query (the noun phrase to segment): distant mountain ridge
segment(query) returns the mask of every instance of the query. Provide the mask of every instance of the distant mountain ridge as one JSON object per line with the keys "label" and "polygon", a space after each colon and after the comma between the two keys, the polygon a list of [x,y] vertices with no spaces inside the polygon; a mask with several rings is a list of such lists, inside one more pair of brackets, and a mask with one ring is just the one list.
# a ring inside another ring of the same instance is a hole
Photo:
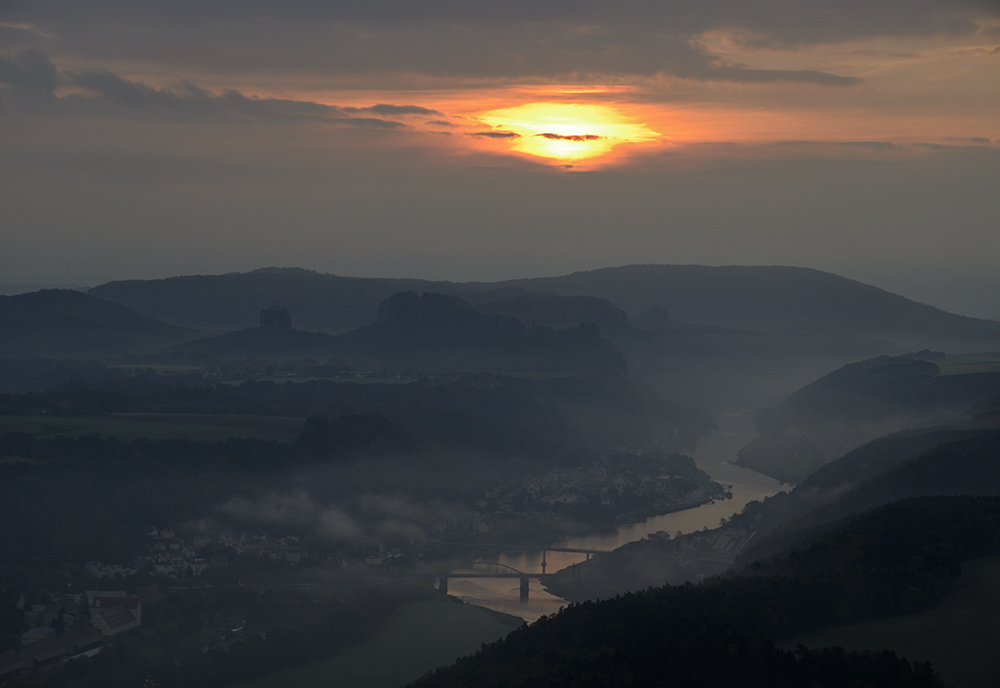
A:
{"label": "distant mountain ridge", "polygon": [[799,387],[849,362],[931,348],[951,354],[1000,350],[1000,322],[958,316],[853,280],[807,268],[755,266],[631,265],[549,277],[492,282],[433,282],[428,280],[344,277],[294,268],[265,268],[246,273],[113,282],[93,288],[90,293],[135,309],[153,318],[218,334],[254,325],[265,308],[286,308],[299,329],[339,336],[375,324],[381,302],[395,294],[408,291],[458,297],[483,313],[514,318],[527,327],[538,325],[562,329],[593,323],[623,356],[630,374],[675,401],[725,411],[776,403]]}
{"label": "distant mountain ridge", "polygon": [[52,357],[56,358],[87,357],[99,359],[125,354],[148,353],[196,337],[197,331],[160,322],[125,306],[73,290],[51,289],[11,296],[0,296],[0,356],[32,358]]}
{"label": "distant mountain ridge", "polygon": [[783,266],[744,266],[654,265],[650,264],[598,269],[563,276],[506,281],[499,285],[564,295],[583,294],[606,299],[635,316],[653,306],[663,307],[673,319],[685,322],[753,330],[792,326],[800,330],[846,323],[861,332],[899,336],[926,334],[948,337],[957,330],[965,336],[995,337],[1000,331],[1000,323],[955,315],[860,282],[815,269]]}
{"label": "distant mountain ridge", "polygon": [[630,265],[557,276],[494,282],[434,282],[429,280],[345,277],[294,268],[265,268],[246,273],[111,282],[92,288],[89,294],[128,306],[151,317],[179,325],[222,331],[252,326],[262,309],[278,305],[289,309],[300,328],[338,334],[374,322],[379,303],[400,291],[435,292],[460,297],[489,312],[527,319],[539,310],[538,301],[522,300],[519,307],[518,296],[581,296],[607,300],[634,318],[656,305],[674,321],[753,331],[804,333],[824,331],[906,341],[903,350],[915,350],[910,340],[923,342],[922,346],[972,351],[994,348],[1000,341],[1000,323],[956,315],[859,282],[814,269],[778,266]]}

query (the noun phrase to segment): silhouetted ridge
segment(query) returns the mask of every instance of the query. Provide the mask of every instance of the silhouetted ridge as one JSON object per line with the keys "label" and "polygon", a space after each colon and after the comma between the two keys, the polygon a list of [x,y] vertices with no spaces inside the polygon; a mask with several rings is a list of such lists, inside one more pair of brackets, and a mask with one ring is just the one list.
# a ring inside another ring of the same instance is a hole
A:
{"label": "silhouetted ridge", "polygon": [[484,313],[458,297],[436,293],[418,294],[409,290],[389,297],[379,306],[377,323],[336,337],[338,355],[349,360],[414,372],[468,371],[552,373],[563,374],[573,372],[624,375],[626,366],[621,355],[609,342],[601,338],[599,329],[593,322],[557,330],[546,327],[527,327],[516,318]]}
{"label": "silhouetted ridge", "polygon": [[0,296],[0,355],[8,356],[69,358],[78,357],[104,358],[134,353],[145,353],[192,338],[194,331],[160,322],[121,305],[72,290],[43,290],[9,297]]}

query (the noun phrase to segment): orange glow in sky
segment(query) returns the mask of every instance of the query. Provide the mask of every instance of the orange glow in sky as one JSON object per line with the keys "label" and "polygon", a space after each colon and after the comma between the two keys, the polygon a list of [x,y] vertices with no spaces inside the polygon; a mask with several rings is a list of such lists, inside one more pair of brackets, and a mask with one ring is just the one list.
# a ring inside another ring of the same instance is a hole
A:
{"label": "orange glow in sky", "polygon": [[506,141],[512,150],[529,155],[563,161],[578,161],[605,155],[621,144],[650,142],[659,138],[660,134],[643,124],[632,120],[615,108],[605,105],[570,103],[537,102],[493,110],[477,116],[478,120],[491,127],[495,132],[513,134]]}

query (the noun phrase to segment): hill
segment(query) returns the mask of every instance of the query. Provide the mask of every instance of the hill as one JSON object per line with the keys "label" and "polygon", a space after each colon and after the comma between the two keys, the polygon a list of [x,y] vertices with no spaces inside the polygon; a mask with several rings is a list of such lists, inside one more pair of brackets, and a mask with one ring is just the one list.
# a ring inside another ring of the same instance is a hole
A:
{"label": "hill", "polygon": [[746,408],[746,404],[775,403],[808,381],[849,362],[874,356],[931,348],[954,353],[1000,349],[1000,323],[957,316],[862,283],[815,270],[787,267],[633,265],[551,277],[488,283],[463,283],[345,277],[295,269],[268,268],[246,273],[107,283],[90,292],[171,323],[223,332],[253,325],[260,310],[273,306],[286,307],[301,329],[339,335],[375,323],[380,303],[400,291],[429,292],[458,297],[485,313],[516,318],[523,324],[566,328],[594,321],[623,355],[630,373],[676,401],[716,409]]}
{"label": "hill", "polygon": [[979,340],[995,341],[1000,334],[1000,323],[954,315],[862,283],[813,269],[779,266],[633,265],[576,273],[560,277],[538,278],[500,282],[501,286],[566,295],[581,294],[609,300],[634,317],[653,306],[660,306],[674,319],[685,322],[756,331],[779,332],[837,331],[898,339],[918,338],[922,340],[960,343]]}
{"label": "hill", "polygon": [[676,538],[656,537],[629,543],[612,552],[548,576],[544,585],[553,593],[570,600],[602,598],[666,583],[681,583],[720,573],[734,564],[741,565],[797,547],[856,514],[905,498],[954,495],[1000,495],[1000,429],[967,427],[905,432],[873,441],[824,466],[791,490],[748,505],[717,529]]}
{"label": "hill", "polygon": [[115,281],[91,289],[89,294],[125,305],[170,323],[219,332],[242,329],[257,323],[261,311],[275,305],[288,309],[297,325],[306,330],[330,333],[341,333],[370,324],[374,321],[380,303],[395,293],[407,290],[449,291],[446,285],[420,280],[343,277],[295,268],[265,268],[246,273],[173,277],[168,279]]}
{"label": "hill", "polygon": [[339,336],[335,340],[337,355],[358,365],[389,367],[407,372],[432,373],[455,371],[475,371],[544,374],[607,374],[623,376],[627,368],[619,352],[601,336],[599,328],[593,322],[557,330],[547,327],[528,327],[514,317],[484,313],[458,297],[434,293],[417,294],[411,291],[396,294],[380,303],[376,323]]}
{"label": "hill", "polygon": [[738,464],[790,482],[798,482],[821,466],[847,451],[880,436],[913,427],[944,424],[966,419],[972,410],[997,398],[1000,393],[1000,372],[990,371],[943,375],[940,363],[947,366],[944,354],[925,351],[904,356],[882,356],[844,366],[793,393],[776,409],[761,411],[757,421],[759,436],[739,452]]}
{"label": "hill", "polygon": [[995,550],[1000,499],[955,497],[903,501],[864,515],[805,544],[801,549],[737,574],[707,580],[698,585],[668,586],[574,605],[483,648],[475,655],[432,673],[413,685],[421,688],[474,685],[479,686],[593,685],[610,686],[791,686],[934,685],[940,680],[918,656],[902,662],[893,652],[862,655],[835,649],[778,653],[771,641],[805,630],[862,620],[907,615],[926,609],[941,600],[961,572],[961,561],[987,555]]}
{"label": "hill", "polygon": [[71,290],[43,290],[15,296],[0,296],[0,356],[31,358],[78,358],[105,359],[126,354],[141,354],[164,348],[197,336],[193,330],[160,322],[120,304]]}

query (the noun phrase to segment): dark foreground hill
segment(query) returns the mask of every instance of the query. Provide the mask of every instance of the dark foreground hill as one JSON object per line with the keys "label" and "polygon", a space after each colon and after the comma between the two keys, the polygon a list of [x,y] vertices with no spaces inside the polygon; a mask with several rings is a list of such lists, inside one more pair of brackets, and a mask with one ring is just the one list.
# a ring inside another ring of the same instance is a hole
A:
{"label": "dark foreground hill", "polygon": [[476,653],[413,684],[422,688],[453,686],[775,686],[933,686],[941,680],[917,657],[901,660],[890,652],[862,655],[831,649],[793,653],[776,651],[771,641],[805,629],[913,613],[937,603],[960,574],[962,560],[995,553],[1000,523],[1000,499],[956,497],[904,501],[872,512],[814,540],[793,553],[756,566],[752,570],[691,585],[656,588],[596,602],[583,602],[518,630]]}
{"label": "dark foreground hill", "polygon": [[143,354],[194,338],[197,333],[192,330],[160,322],[124,306],[72,290],[42,290],[15,296],[0,296],[0,356],[30,358],[84,358],[101,359],[127,354]]}

